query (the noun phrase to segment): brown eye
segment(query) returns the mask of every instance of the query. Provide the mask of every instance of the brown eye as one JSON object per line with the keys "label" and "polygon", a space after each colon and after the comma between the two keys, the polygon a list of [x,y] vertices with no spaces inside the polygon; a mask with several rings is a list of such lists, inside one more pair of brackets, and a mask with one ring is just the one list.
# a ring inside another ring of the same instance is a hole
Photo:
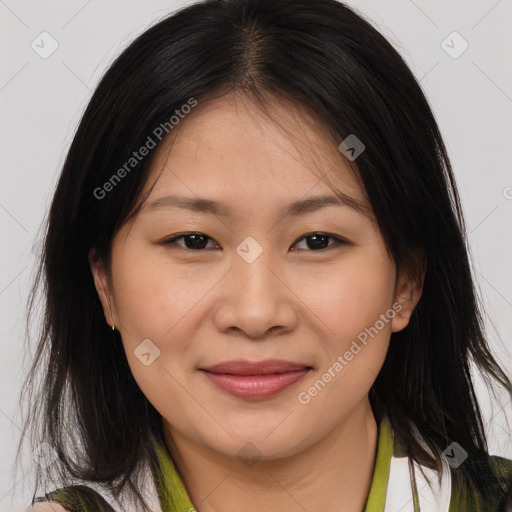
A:
{"label": "brown eye", "polygon": [[[307,235],[301,238],[295,245],[302,240],[306,240],[306,250],[311,250],[317,252],[336,246],[342,245],[347,243],[347,242],[335,236],[323,233],[312,233],[314,234]],[[329,239],[333,240],[335,242],[329,245]]]}
{"label": "brown eye", "polygon": [[[170,246],[178,246],[186,250],[198,251],[206,248],[208,240],[214,240],[204,234],[200,233],[188,233],[173,238],[169,240],[163,242],[163,245]],[[183,239],[184,245],[176,243],[179,239]]]}
{"label": "brown eye", "polygon": [[[221,248],[213,239],[202,233],[186,233],[161,242],[161,244],[166,246],[177,247],[185,250],[196,251],[200,251],[206,249]],[[319,252],[341,245],[348,244],[347,241],[335,236],[324,233],[314,233],[304,236],[295,243],[294,246],[303,240],[306,240],[306,247],[298,250],[305,250],[315,252]],[[209,241],[216,243],[213,247],[207,247]],[[183,243],[178,243],[178,240],[183,240]],[[331,241],[334,243],[329,243]]]}

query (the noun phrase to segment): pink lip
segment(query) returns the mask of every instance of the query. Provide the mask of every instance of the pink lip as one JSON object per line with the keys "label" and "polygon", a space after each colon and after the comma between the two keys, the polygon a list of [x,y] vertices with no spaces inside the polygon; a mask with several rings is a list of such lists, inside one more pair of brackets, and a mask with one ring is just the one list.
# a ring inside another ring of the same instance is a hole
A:
{"label": "pink lip", "polygon": [[270,360],[254,363],[241,360],[222,363],[211,367],[201,369],[206,376],[219,388],[235,396],[246,399],[262,399],[271,397],[276,395],[299,380],[307,374],[312,367],[306,365],[279,360]]}

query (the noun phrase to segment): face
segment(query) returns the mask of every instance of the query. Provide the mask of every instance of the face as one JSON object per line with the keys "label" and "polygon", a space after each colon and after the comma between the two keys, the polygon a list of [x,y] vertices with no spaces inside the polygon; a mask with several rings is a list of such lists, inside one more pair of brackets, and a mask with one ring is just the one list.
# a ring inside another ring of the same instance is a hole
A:
{"label": "face", "polygon": [[[101,265],[89,259],[107,321],[118,328],[133,375],[144,394],[160,413],[167,431],[223,455],[234,456],[250,441],[266,459],[290,456],[308,448],[341,424],[364,401],[385,359],[391,332],[404,328],[419,296],[408,281],[397,280],[395,265],[388,255],[381,233],[372,218],[338,199],[332,187],[367,207],[365,196],[334,142],[305,114],[276,103],[274,114],[294,131],[284,131],[248,100],[241,97],[227,97],[199,106],[159,149],[146,189],[151,191],[140,213],[130,225],[123,226],[113,239],[110,281]],[[240,360],[251,363],[280,360],[291,365],[260,367],[238,365],[213,371],[212,366]],[[320,196],[335,198],[337,202],[310,203],[288,210],[293,203]],[[214,211],[210,203],[189,202],[201,198],[221,204]],[[183,198],[181,205],[169,196]]]}

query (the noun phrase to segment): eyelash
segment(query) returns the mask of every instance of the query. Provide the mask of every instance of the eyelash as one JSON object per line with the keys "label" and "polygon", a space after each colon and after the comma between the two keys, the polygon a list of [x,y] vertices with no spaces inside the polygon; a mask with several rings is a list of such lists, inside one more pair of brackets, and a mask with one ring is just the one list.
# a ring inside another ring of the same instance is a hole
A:
{"label": "eyelash", "polygon": [[[349,244],[350,242],[339,237],[323,232],[315,232],[303,236],[296,241],[293,245],[295,245],[302,240],[316,235],[320,235],[334,240],[334,243],[327,247],[319,250],[301,249],[299,250],[305,250],[309,252],[324,252],[335,247]],[[170,239],[162,241],[161,244],[168,247],[182,249],[189,252],[199,252],[207,250],[206,248],[200,249],[191,249],[178,245],[176,241],[191,235],[195,235],[202,236],[210,240],[214,240],[210,237],[209,237],[203,233],[195,232],[191,232],[176,236]]]}

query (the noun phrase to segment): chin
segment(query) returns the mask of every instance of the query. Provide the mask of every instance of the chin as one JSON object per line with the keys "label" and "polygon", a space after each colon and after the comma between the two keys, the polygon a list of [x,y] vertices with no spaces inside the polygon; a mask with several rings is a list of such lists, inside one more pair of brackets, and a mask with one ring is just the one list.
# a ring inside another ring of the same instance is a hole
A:
{"label": "chin", "polygon": [[291,436],[291,433],[284,431],[278,434],[275,432],[269,435],[270,429],[264,433],[260,432],[251,433],[246,431],[238,435],[234,434],[232,438],[228,435],[224,436],[224,442],[219,443],[219,439],[203,441],[211,448],[224,456],[238,458],[242,462],[249,461],[247,465],[251,465],[251,461],[267,461],[278,460],[293,456],[301,452],[309,446],[307,440],[301,437],[296,439]]}

